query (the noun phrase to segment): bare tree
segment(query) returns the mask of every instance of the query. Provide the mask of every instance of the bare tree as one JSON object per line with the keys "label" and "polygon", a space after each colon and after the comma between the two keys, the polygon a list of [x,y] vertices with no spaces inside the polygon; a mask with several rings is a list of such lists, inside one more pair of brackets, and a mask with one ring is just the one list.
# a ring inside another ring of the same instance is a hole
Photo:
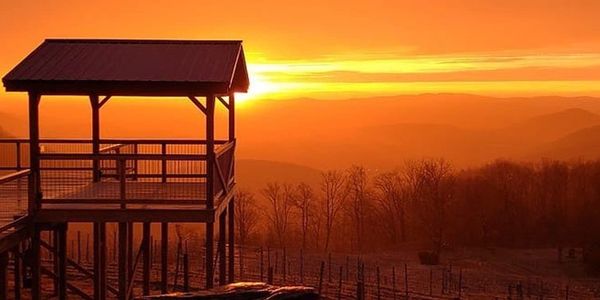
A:
{"label": "bare tree", "polygon": [[366,223],[369,196],[367,175],[364,167],[354,165],[347,170],[347,178],[346,182],[347,196],[347,204],[348,214],[350,218],[350,222],[354,227],[354,232],[356,245],[356,249],[360,253],[363,249],[363,237],[365,230],[365,221]]}
{"label": "bare tree", "polygon": [[335,220],[339,211],[341,208],[346,196],[344,187],[345,185],[345,178],[342,172],[333,170],[335,171],[327,171],[322,173],[321,188],[323,195],[323,209],[322,213],[323,213],[325,236],[325,243],[324,247],[326,251],[329,249],[332,232]]}
{"label": "bare tree", "polygon": [[414,203],[416,212],[421,220],[421,224],[429,236],[432,245],[432,249],[438,256],[441,251],[444,241],[444,230],[446,226],[446,211],[449,203],[453,197],[454,175],[450,164],[445,159],[425,159],[420,161],[412,162],[407,163],[406,176],[407,181],[410,187],[411,196]]}
{"label": "bare tree", "polygon": [[296,188],[296,192],[294,196],[294,205],[300,212],[302,240],[302,248],[305,249],[307,245],[307,236],[309,232],[310,220],[313,213],[312,211],[312,207],[314,204],[314,195],[311,187],[307,183],[301,182]]}
{"label": "bare tree", "polygon": [[378,174],[374,179],[374,187],[379,191],[378,201],[382,218],[384,225],[389,231],[394,245],[397,245],[398,241],[405,242],[406,240],[406,205],[407,199],[405,188],[403,185],[403,181],[398,171],[395,170]]}
{"label": "bare tree", "polygon": [[269,210],[267,214],[271,224],[271,230],[275,235],[280,248],[286,246],[290,213],[293,206],[293,189],[291,185],[286,183],[280,185],[277,181],[273,183],[268,183],[266,187],[262,191],[262,193],[269,202]]}
{"label": "bare tree", "polygon": [[250,238],[256,229],[259,219],[258,210],[253,193],[243,190],[237,190],[235,197],[236,202],[234,207],[235,211],[235,218],[234,218],[237,236],[236,239],[242,245],[247,244]]}

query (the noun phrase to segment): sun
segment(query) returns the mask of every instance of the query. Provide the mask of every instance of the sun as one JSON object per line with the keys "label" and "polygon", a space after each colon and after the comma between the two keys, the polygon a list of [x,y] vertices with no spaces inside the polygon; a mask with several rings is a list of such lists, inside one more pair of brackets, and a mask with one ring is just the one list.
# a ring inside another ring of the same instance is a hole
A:
{"label": "sun", "polygon": [[277,94],[280,89],[276,83],[268,79],[266,75],[253,71],[249,67],[249,73],[250,83],[249,88],[247,93],[236,93],[236,103],[241,104],[246,104],[254,100],[259,99],[267,95]]}

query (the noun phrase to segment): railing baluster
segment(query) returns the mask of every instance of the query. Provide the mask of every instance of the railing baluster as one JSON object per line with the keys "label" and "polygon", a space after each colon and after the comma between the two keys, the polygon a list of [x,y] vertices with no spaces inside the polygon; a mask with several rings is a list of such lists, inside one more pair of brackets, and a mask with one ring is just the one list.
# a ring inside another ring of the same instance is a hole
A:
{"label": "railing baluster", "polygon": [[118,168],[119,174],[120,192],[121,208],[122,209],[126,209],[126,179],[125,166],[125,162],[122,158],[118,158],[117,161]]}
{"label": "railing baluster", "polygon": [[16,144],[16,170],[19,171],[21,170],[21,143],[17,141]]}
{"label": "railing baluster", "polygon": [[162,181],[163,183],[167,182],[167,160],[166,162],[167,147],[166,143],[162,143],[161,146],[161,154],[163,155],[162,162],[161,172],[162,176]]}

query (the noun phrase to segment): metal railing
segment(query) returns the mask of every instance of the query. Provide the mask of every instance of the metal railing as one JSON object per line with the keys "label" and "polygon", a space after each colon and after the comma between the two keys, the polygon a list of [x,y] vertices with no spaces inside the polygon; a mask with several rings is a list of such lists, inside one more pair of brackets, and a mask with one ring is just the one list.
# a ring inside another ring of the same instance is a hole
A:
{"label": "metal railing", "polygon": [[23,217],[26,216],[28,207],[28,188],[29,170],[21,170],[0,177],[0,234],[16,226]]}

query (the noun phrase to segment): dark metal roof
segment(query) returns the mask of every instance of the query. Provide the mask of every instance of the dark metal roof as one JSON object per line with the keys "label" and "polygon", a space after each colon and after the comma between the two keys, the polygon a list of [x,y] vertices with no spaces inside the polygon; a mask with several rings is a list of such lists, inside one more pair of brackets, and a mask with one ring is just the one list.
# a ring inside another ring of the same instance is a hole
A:
{"label": "dark metal roof", "polygon": [[152,40],[114,40],[80,39],[47,39],[2,79],[7,91],[33,91],[42,94],[96,94],[119,95],[199,95],[212,93],[225,94],[232,92],[247,92],[249,81],[241,41]]}

